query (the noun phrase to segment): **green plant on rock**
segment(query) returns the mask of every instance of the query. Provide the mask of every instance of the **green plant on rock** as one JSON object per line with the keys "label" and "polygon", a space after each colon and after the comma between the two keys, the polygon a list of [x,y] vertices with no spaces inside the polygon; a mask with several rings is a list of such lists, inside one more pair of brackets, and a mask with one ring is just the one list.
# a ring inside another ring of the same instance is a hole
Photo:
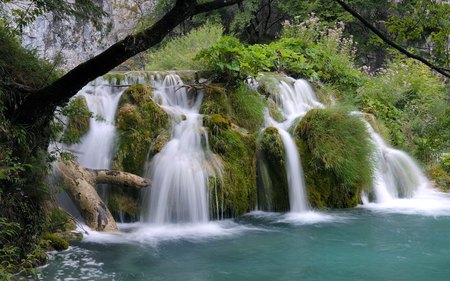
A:
{"label": "green plant on rock", "polygon": [[115,186],[110,189],[108,201],[108,207],[114,217],[118,221],[122,222],[137,221],[140,211],[139,197],[140,193],[138,189],[132,189],[131,191],[129,187],[121,187]]}
{"label": "green plant on rock", "polygon": [[369,134],[362,120],[357,115],[350,115],[347,110],[340,108],[331,108],[327,109],[314,109],[308,112],[295,129],[295,134],[304,167],[306,183],[311,205],[317,207],[343,208],[356,206],[359,201],[361,190],[370,188],[372,181],[372,164],[371,157],[373,149]]}
{"label": "green plant on rock", "polygon": [[370,79],[358,91],[356,99],[360,108],[364,111],[372,114],[386,126],[389,132],[390,140],[393,145],[410,152],[424,163],[431,164],[439,158],[442,152],[448,151],[450,146],[450,108],[448,99],[449,91],[448,85],[437,76],[432,73],[427,67],[409,59],[397,58],[387,66],[387,70]]}
{"label": "green plant on rock", "polygon": [[129,87],[123,94],[119,103],[119,107],[116,116],[116,122],[119,132],[119,138],[117,151],[114,160],[114,168],[136,174],[142,174],[144,166],[150,146],[161,133],[165,132],[169,122],[167,113],[158,106],[151,98],[151,88],[142,84],[138,84]]}
{"label": "green plant on rock", "polygon": [[[255,140],[253,136],[240,130],[237,130],[235,125],[228,119],[218,114],[205,117],[205,125],[208,129],[209,141],[211,150],[221,158],[223,166],[222,180],[210,181],[211,205],[211,209],[214,217],[223,218],[240,216],[254,208],[256,201],[256,188],[255,184],[256,178],[255,155]],[[219,214],[215,213],[219,208]],[[214,205],[217,201],[218,206]]]}
{"label": "green plant on rock", "polygon": [[66,250],[69,246],[68,242],[62,238],[55,234],[54,234],[46,232],[42,234],[42,240],[46,240],[51,248],[47,250],[49,250],[53,249],[59,251]]}
{"label": "green plant on rock", "polygon": [[199,61],[195,61],[194,57],[199,53],[201,49],[208,48],[218,41],[222,35],[223,29],[220,25],[207,23],[201,27],[193,30],[184,36],[168,40],[164,42],[162,47],[149,53],[148,55],[149,59],[149,64],[145,65],[147,70],[199,70],[203,69],[203,65]]}
{"label": "green plant on rock", "polygon": [[264,116],[265,104],[263,97],[259,95],[257,91],[249,89],[248,85],[241,83],[230,93],[229,98],[230,104],[233,111],[232,120],[238,125],[247,129],[251,131],[257,131],[261,127],[264,120]]}
{"label": "green plant on rock", "polygon": [[258,180],[257,184],[258,192],[258,208],[267,211],[289,211],[289,191],[286,170],[286,162],[284,146],[278,131],[275,127],[267,127],[258,138]]}
{"label": "green plant on rock", "polygon": [[61,142],[68,145],[80,142],[81,138],[88,132],[90,119],[94,116],[89,110],[86,100],[83,96],[78,96],[71,100],[71,101],[67,106],[62,109],[62,115],[67,116],[68,120],[62,136],[61,137]]}

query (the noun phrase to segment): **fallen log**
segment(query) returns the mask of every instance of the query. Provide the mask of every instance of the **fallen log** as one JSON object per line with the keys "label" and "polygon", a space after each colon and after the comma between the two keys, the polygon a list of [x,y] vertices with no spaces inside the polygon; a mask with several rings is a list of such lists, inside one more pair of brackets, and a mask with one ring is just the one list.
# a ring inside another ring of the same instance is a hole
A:
{"label": "fallen log", "polygon": [[63,178],[66,184],[66,191],[79,210],[87,225],[94,230],[101,231],[117,231],[117,226],[115,221],[106,205],[98,194],[95,188],[96,184],[102,184],[102,183],[141,188],[150,186],[150,181],[136,175],[125,172],[101,169],[101,170],[88,169],[80,165],[74,161],[59,161],[56,166],[59,173]]}

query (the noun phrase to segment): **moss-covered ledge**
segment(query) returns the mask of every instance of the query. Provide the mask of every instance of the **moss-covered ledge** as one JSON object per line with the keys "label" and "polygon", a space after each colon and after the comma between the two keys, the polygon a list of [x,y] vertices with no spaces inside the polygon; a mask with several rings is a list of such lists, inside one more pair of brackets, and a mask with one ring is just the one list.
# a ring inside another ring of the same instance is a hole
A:
{"label": "moss-covered ledge", "polygon": [[363,122],[358,116],[352,115],[345,109],[336,107],[327,109],[314,109],[308,112],[293,131],[295,136],[301,157],[310,205],[317,208],[344,208],[355,207],[360,201],[362,189],[371,189],[373,169],[371,158],[373,148],[369,134]]}
{"label": "moss-covered ledge", "polygon": [[223,166],[223,176],[221,180],[210,181],[211,214],[213,218],[227,218],[240,216],[254,209],[256,202],[256,187],[255,138],[244,129],[240,128],[223,116],[219,114],[214,114],[210,116],[205,116],[204,122],[208,132],[210,148],[216,155],[220,156]]}
{"label": "moss-covered ledge", "polygon": [[169,118],[166,112],[162,109],[151,99],[152,88],[146,85],[140,84],[136,84],[125,90],[121,97],[116,115],[116,123],[118,130],[119,137],[116,152],[114,159],[114,169],[128,172],[140,175],[142,174],[150,146],[155,143],[159,135],[165,133],[169,125]]}

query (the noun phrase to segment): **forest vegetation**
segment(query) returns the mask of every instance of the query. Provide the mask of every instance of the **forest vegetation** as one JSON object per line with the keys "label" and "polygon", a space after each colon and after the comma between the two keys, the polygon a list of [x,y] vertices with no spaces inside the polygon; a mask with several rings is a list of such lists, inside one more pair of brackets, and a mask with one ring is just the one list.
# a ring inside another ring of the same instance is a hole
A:
{"label": "forest vegetation", "polygon": [[[13,274],[44,264],[46,260],[45,250],[67,248],[66,231],[74,227],[72,219],[55,205],[51,188],[46,180],[53,162],[59,157],[72,158],[68,153],[47,149],[51,142],[76,143],[86,133],[89,118],[94,117],[81,98],[69,100],[86,83],[121,65],[141,65],[134,60],[144,61],[145,70],[199,70],[216,88],[208,88],[200,113],[207,115],[205,126],[209,129],[212,150],[225,160],[227,172],[220,187],[230,196],[223,201],[228,216],[240,215],[254,206],[256,199],[256,165],[254,161],[258,149],[279,162],[283,162],[277,143],[279,137],[269,129],[258,139],[266,105],[270,108],[268,93],[272,85],[269,77],[261,78],[260,73],[276,73],[309,80],[322,102],[333,107],[310,111],[293,131],[299,146],[315,172],[324,174],[324,181],[338,180],[348,196],[345,200],[337,199],[319,189],[323,182],[309,182],[315,189],[313,207],[352,207],[358,203],[357,194],[369,184],[371,169],[356,171],[367,159],[371,148],[369,142],[355,148],[356,142],[368,136],[361,122],[347,114],[352,111],[362,111],[370,115],[374,127],[393,146],[405,150],[416,158],[439,188],[447,192],[450,188],[450,4],[445,1],[350,0],[345,2],[388,38],[415,56],[427,61],[434,69],[413,57],[406,56],[370,30],[367,26],[345,10],[338,1],[317,0],[311,1],[296,0],[190,1],[158,0],[153,12],[141,18],[135,32],[96,57],[66,73],[56,68],[56,62],[43,61],[33,50],[24,49],[19,41],[22,30],[39,16],[52,11],[57,19],[74,18],[79,21],[90,21],[100,29],[101,18],[108,16],[92,1],[70,1],[55,0],[33,1],[27,10],[15,3],[20,1],[2,1],[13,6],[12,14],[0,11],[0,278],[8,279]],[[129,87],[120,103],[116,121],[121,134],[114,166],[118,170],[139,174],[148,152],[139,149],[154,143],[155,139],[163,143],[167,116],[151,100],[143,98],[141,93],[152,91],[144,86]],[[244,81],[249,77],[262,79],[258,90],[249,90]],[[355,149],[345,153],[332,148],[338,141]],[[286,209],[280,198],[279,210]],[[319,141],[327,144],[317,149]],[[236,190],[234,186],[243,186],[243,190]],[[238,168],[243,162],[246,168]]]}

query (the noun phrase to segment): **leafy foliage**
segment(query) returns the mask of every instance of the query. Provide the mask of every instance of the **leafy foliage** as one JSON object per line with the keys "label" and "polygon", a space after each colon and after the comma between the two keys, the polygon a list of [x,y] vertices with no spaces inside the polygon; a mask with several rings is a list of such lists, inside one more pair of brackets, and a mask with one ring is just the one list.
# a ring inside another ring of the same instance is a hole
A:
{"label": "leafy foliage", "polygon": [[166,41],[163,46],[149,53],[148,56],[149,62],[146,67],[147,70],[199,70],[203,68],[201,63],[193,60],[193,59],[201,49],[208,48],[218,41],[223,32],[223,28],[219,25],[207,24],[193,30],[186,35],[181,37],[171,39]]}
{"label": "leafy foliage", "polygon": [[284,72],[292,76],[307,78],[333,83],[341,89],[351,90],[362,84],[362,74],[353,67],[353,51],[351,39],[343,37],[343,26],[338,26],[334,28],[318,27],[317,19],[313,19],[306,23],[294,24],[286,23],[283,38],[267,45],[261,44],[246,46],[239,42],[236,38],[225,36],[213,46],[200,52],[196,59],[204,61],[208,68],[216,75],[218,79],[230,81],[234,79],[241,79],[251,76],[255,77],[259,72],[276,71]]}
{"label": "leafy foliage", "polygon": [[388,69],[368,81],[358,92],[357,101],[363,111],[374,114],[377,118],[383,122],[390,132],[390,138],[393,144],[411,152],[425,163],[430,163],[437,159],[442,151],[448,151],[450,145],[448,136],[450,135],[450,115],[448,99],[448,86],[440,80],[438,76],[433,75],[427,67],[412,60],[399,58],[388,65]]}
{"label": "leafy foliage", "polygon": [[88,132],[90,119],[93,117],[87,106],[87,103],[84,97],[80,96],[71,100],[69,104],[62,109],[62,115],[68,117],[68,120],[63,134],[61,138],[61,142],[70,145],[70,144],[79,143],[82,137]]}

